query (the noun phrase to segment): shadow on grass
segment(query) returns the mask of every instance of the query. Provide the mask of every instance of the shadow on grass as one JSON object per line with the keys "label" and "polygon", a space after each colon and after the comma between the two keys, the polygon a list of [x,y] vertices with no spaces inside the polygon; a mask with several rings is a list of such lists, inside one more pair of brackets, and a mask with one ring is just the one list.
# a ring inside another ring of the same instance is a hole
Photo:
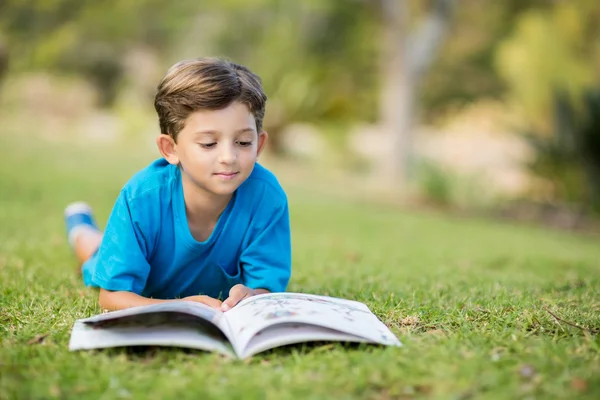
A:
{"label": "shadow on grass", "polygon": [[317,341],[311,342],[296,344],[292,344],[279,347],[262,352],[254,356],[257,360],[264,359],[270,360],[271,359],[288,357],[305,356],[333,351],[358,352],[366,352],[373,348],[383,348],[386,346],[374,344],[347,342],[338,342]]}
{"label": "shadow on grass", "polygon": [[[369,352],[373,349],[382,349],[386,347],[382,345],[362,343],[317,341],[304,343],[285,345],[259,353],[246,360],[247,362],[271,360],[275,359],[311,355],[333,351],[356,352]],[[183,355],[195,357],[204,357],[217,353],[196,349],[160,346],[129,346],[127,347],[111,348],[94,350],[93,352],[97,354],[101,354],[112,357],[126,356],[129,361],[140,362],[144,362],[170,358],[175,355]]]}

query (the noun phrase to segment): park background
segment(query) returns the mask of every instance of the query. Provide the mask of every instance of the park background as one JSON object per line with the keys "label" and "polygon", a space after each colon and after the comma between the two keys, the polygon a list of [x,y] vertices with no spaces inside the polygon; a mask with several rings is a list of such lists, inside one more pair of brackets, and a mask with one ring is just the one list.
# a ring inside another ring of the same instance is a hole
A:
{"label": "park background", "polygon": [[[0,166],[0,373],[0,398],[137,397],[150,388],[165,397],[183,397],[189,387],[208,396],[408,398],[419,397],[464,398],[471,396],[593,398],[599,394],[600,248],[600,4],[591,0],[406,0],[305,0],[142,1],[8,0],[0,1],[0,140],[4,151]],[[65,350],[73,320],[99,311],[94,294],[80,285],[62,227],[62,210],[69,201],[84,200],[92,204],[102,226],[123,183],[158,155],[153,139],[160,132],[152,103],[156,86],[168,67],[181,59],[216,55],[244,64],[262,77],[268,99],[265,126],[271,141],[260,161],[275,172],[290,197],[294,250],[294,276],[289,289],[364,300],[406,345],[399,350],[306,347],[271,352],[248,364],[231,364],[215,356],[166,350],[139,354],[124,352],[72,355]]]}

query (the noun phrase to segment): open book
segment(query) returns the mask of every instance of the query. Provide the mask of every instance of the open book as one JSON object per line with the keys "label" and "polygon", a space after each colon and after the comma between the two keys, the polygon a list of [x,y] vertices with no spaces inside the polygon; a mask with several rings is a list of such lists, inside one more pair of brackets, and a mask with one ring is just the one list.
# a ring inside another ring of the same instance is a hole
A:
{"label": "open book", "polygon": [[76,321],[71,334],[69,350],[78,350],[128,346],[166,346],[185,347],[217,352],[236,358],[246,358],[263,351],[284,345],[314,341],[331,341],[360,342],[396,346],[402,345],[397,338],[363,303],[330,297],[296,293],[273,293],[253,296],[242,301],[232,309],[224,313],[199,303],[184,301],[169,302],[126,309],[107,313]]}

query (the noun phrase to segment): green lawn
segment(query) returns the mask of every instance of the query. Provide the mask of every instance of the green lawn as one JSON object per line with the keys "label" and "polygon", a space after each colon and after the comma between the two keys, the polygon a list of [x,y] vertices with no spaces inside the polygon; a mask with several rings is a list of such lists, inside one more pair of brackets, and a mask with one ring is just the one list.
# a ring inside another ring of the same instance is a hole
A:
{"label": "green lawn", "polygon": [[[600,398],[600,239],[501,223],[405,211],[315,194],[298,186],[287,186],[292,214],[294,272],[289,290],[350,298],[365,302],[405,343],[401,348],[333,345],[299,346],[270,351],[245,362],[226,359],[214,354],[168,349],[139,352],[121,350],[71,353],[66,349],[73,320],[100,312],[94,292],[81,286],[63,230],[62,209],[67,202],[82,199],[93,204],[100,222],[104,224],[117,193],[130,174],[151,159],[146,148],[113,150],[108,148],[68,146],[24,136],[15,140],[2,137],[4,154],[0,163],[0,399],[74,398],[109,399],[122,398],[263,398],[384,399],[429,397],[455,399],[480,398]],[[557,321],[550,313],[583,329]]]}

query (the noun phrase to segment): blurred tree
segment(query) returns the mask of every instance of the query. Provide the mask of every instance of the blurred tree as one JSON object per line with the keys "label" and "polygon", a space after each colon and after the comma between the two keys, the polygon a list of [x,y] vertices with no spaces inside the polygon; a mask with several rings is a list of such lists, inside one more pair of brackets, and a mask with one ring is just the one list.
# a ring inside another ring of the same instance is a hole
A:
{"label": "blurred tree", "polygon": [[376,91],[377,72],[372,66],[377,53],[371,39],[377,32],[374,10],[366,8],[361,1],[329,2],[314,0],[295,2],[276,0],[256,0],[251,2],[240,0],[229,0],[220,4],[227,28],[233,22],[238,29],[224,28],[216,38],[215,48],[228,57],[247,65],[261,76],[269,98],[265,127],[270,133],[270,148],[278,152],[282,151],[279,141],[280,135],[285,126],[291,122],[305,122],[326,123],[332,121],[341,124],[353,121],[374,120],[376,107],[372,100]]}
{"label": "blurred tree", "polygon": [[519,16],[513,31],[501,44],[497,52],[496,67],[499,74],[506,82],[508,87],[507,99],[525,122],[532,125],[536,131],[551,133],[552,123],[554,90],[558,89],[573,97],[579,97],[583,90],[593,85],[598,79],[597,71],[600,67],[600,8],[595,0],[581,0],[576,3],[563,1],[553,2],[553,7],[549,8],[529,10]]}
{"label": "blurred tree", "polygon": [[122,81],[124,56],[137,46],[153,49],[161,60],[179,60],[182,56],[219,55],[247,65],[262,76],[269,98],[266,124],[277,150],[279,134],[288,123],[298,121],[347,123],[375,119],[377,71],[372,68],[377,52],[372,39],[376,35],[377,25],[374,10],[364,6],[364,1],[328,2],[313,0],[294,2],[275,0],[227,0],[199,4],[191,0],[165,2],[160,0],[134,1],[105,0],[98,2],[83,2],[75,0],[39,0],[31,2],[7,0],[0,15],[0,29],[8,32],[9,44],[16,52],[15,70],[43,69],[52,73],[80,74],[94,83],[99,92],[102,106],[111,106]]}
{"label": "blurred tree", "polygon": [[[451,34],[446,34],[453,0],[403,1],[381,0],[348,0],[344,1],[226,0],[211,2],[147,0],[143,2],[130,0],[104,0],[95,2],[74,0],[5,0],[0,3],[0,32],[4,33],[11,56],[11,70],[18,71],[41,69],[52,73],[81,75],[93,82],[98,89],[102,106],[110,106],[130,71],[123,66],[133,49],[146,48],[165,68],[180,58],[204,55],[220,55],[248,65],[262,76],[269,98],[266,125],[277,148],[279,135],[290,122],[309,122],[331,127],[343,135],[347,126],[356,123],[381,121],[401,127],[394,132],[409,131],[423,109],[428,117],[461,100],[473,100],[483,96],[500,96],[507,87],[513,94],[521,82],[504,68],[494,71],[491,67],[496,46],[510,41],[501,41],[508,31],[513,33],[516,16],[553,10],[558,2],[543,0],[463,0],[454,17]],[[411,136],[398,134],[396,148],[403,155],[397,158],[399,168],[404,168],[410,153]],[[594,0],[580,0],[585,6],[583,14],[594,8]],[[344,146],[342,136],[334,139]],[[443,37],[446,44],[440,48]]]}
{"label": "blurred tree", "polygon": [[394,151],[394,173],[397,184],[402,188],[407,180],[408,169],[412,161],[413,131],[417,110],[416,101],[418,88],[438,49],[447,31],[447,27],[454,7],[454,0],[433,0],[430,6],[418,27],[410,32],[409,7],[407,2],[392,0],[379,0],[381,15],[383,21],[381,74],[380,121],[385,130],[393,133],[396,142],[392,144]]}
{"label": "blurred tree", "polygon": [[7,0],[1,5],[0,20],[0,29],[7,34],[9,48],[14,56],[14,68],[22,71],[41,69],[60,74],[81,74],[90,80],[98,89],[101,106],[110,106],[115,98],[122,75],[124,54],[136,45],[146,45],[164,53],[190,21],[198,7],[191,0],[168,3],[160,0],[134,1],[105,0],[96,2],[72,0],[41,0],[26,2],[15,0]]}
{"label": "blurred tree", "polygon": [[1,87],[4,77],[7,72],[9,64],[9,58],[8,49],[4,42],[3,42],[0,37],[0,87]]}
{"label": "blurred tree", "polygon": [[500,44],[513,29],[518,16],[529,10],[550,8],[553,2],[546,0],[461,0],[460,7],[456,7],[454,17],[455,22],[450,27],[450,33],[447,37],[422,84],[419,98],[423,113],[423,118],[431,121],[445,113],[448,109],[453,110],[483,97],[500,98],[507,89],[507,84],[495,69],[494,58]]}
{"label": "blurred tree", "polygon": [[552,184],[552,200],[575,201],[598,205],[598,194],[600,186],[598,131],[600,110],[596,88],[600,83],[600,24],[600,7],[596,1],[582,0],[576,5],[571,2],[555,2],[549,8],[528,10],[519,17],[513,32],[502,44],[497,54],[497,69],[508,85],[507,98],[521,119],[521,130],[528,132],[527,136],[536,154],[531,167],[533,172]]}
{"label": "blurred tree", "polygon": [[535,156],[529,166],[536,175],[544,179],[552,185],[551,200],[582,204],[586,208],[600,212],[600,89],[584,91],[581,99],[576,100],[579,106],[577,107],[566,92],[555,91],[553,102],[554,114],[551,136],[541,135],[537,132],[531,132],[524,134],[535,151]]}

